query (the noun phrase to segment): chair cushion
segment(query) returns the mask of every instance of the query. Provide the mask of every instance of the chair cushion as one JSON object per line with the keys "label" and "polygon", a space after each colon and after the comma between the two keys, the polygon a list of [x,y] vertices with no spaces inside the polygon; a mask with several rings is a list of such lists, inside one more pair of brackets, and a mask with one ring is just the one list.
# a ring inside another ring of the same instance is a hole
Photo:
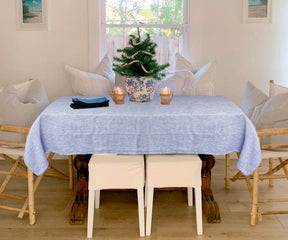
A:
{"label": "chair cushion", "polygon": [[261,153],[262,160],[263,159],[275,158],[274,159],[281,157],[284,158],[288,158],[288,151],[278,151],[274,150],[276,151],[269,150],[271,151],[266,150],[262,150]]}
{"label": "chair cushion", "polygon": [[[22,100],[16,88],[11,84],[4,88],[0,94],[0,124],[8,125],[12,125],[26,127],[30,127],[38,116],[49,104],[49,102],[45,91],[41,83],[37,80],[32,80],[30,84],[29,89],[22,96]],[[18,141],[25,142],[25,136],[21,134],[12,133],[6,132],[0,132],[0,139],[8,141]]]}
{"label": "chair cushion", "polygon": [[25,149],[23,148],[17,147],[13,147],[0,145],[0,153],[8,155],[22,156],[23,158],[24,156]]}
{"label": "chair cushion", "polygon": [[144,187],[145,172],[144,169],[144,155],[130,155],[108,154],[93,154],[89,162],[89,190],[112,189],[134,189]]}
{"label": "chair cushion", "polygon": [[148,187],[201,187],[201,174],[202,162],[198,155],[182,154],[161,154],[157,155],[146,155],[146,183]]}

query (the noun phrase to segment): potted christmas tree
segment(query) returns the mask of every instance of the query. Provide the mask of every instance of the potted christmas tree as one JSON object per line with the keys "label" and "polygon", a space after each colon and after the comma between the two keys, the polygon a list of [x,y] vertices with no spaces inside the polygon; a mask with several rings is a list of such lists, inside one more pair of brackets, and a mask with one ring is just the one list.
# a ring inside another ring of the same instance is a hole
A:
{"label": "potted christmas tree", "polygon": [[129,97],[129,101],[144,102],[151,101],[153,97],[156,86],[157,80],[162,80],[160,79],[166,75],[162,71],[169,66],[169,64],[159,65],[154,58],[156,55],[156,50],[157,44],[151,41],[151,38],[149,34],[146,34],[146,38],[143,40],[141,40],[140,32],[138,28],[138,36],[130,35],[129,38],[129,46],[123,49],[117,49],[117,52],[122,52],[121,57],[114,57],[114,60],[120,64],[113,64],[113,70],[121,75],[126,77],[126,83],[125,87]]}

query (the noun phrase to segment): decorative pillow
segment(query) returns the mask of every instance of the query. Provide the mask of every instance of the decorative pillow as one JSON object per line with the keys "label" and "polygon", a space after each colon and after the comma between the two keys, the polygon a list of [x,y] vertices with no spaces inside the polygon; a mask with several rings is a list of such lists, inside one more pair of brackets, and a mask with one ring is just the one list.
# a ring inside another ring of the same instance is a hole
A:
{"label": "decorative pillow", "polygon": [[111,80],[113,82],[115,79],[115,74],[112,67],[112,62],[109,56],[106,54],[102,60],[100,62],[96,69],[95,73],[102,76],[107,79]]}
{"label": "decorative pillow", "polygon": [[67,65],[66,64],[65,69],[70,75],[70,79],[72,83],[72,88],[76,94],[81,95],[108,95],[110,90],[112,90],[114,85],[112,81],[100,75],[95,73],[91,73],[79,70],[79,69]]}
{"label": "decorative pillow", "polygon": [[181,54],[177,53],[175,55],[175,65],[174,69],[176,72],[179,71],[189,71],[193,73],[196,73],[197,71],[197,69],[192,65],[190,61],[188,61],[185,57],[184,58]]}
{"label": "decorative pillow", "polygon": [[205,65],[194,75],[191,73],[189,78],[186,79],[184,88],[183,90],[185,95],[195,95],[199,96],[203,95],[210,96],[214,95],[214,82],[216,74],[216,62],[212,61],[211,61]]}
{"label": "decorative pillow", "polygon": [[273,84],[273,88],[274,92],[273,90],[273,95],[288,93],[288,88],[277,84]]}
{"label": "decorative pillow", "polygon": [[[22,101],[23,100],[27,94],[28,91],[30,87],[34,81],[26,81],[24,82],[12,84],[15,88],[19,97],[20,97]],[[0,88],[0,94],[3,90],[3,88]]]}
{"label": "decorative pillow", "polygon": [[[185,95],[183,89],[188,78],[194,78],[194,75],[191,73],[187,71],[180,71],[178,72],[174,72],[174,74],[167,75],[163,80],[159,81],[158,80],[157,86],[155,92],[157,94],[159,94],[162,88],[167,87],[174,91],[174,95]],[[192,74],[192,76],[189,75]],[[191,81],[193,80],[188,80]]]}
{"label": "decorative pillow", "polygon": [[[0,124],[12,125],[26,127],[30,127],[38,116],[45,108],[49,104],[47,96],[45,91],[43,87],[39,81],[34,80],[30,82],[30,87],[27,91],[27,93],[24,97],[25,101],[22,101],[18,93],[16,88],[11,84],[4,88],[0,94]],[[0,132],[0,139],[8,141],[18,141],[25,142],[25,136],[21,134],[10,133],[4,132]]]}
{"label": "decorative pillow", "polygon": [[[45,108],[49,105],[49,101],[45,90],[41,82],[37,80],[31,80],[33,81],[29,81],[30,85],[30,86],[27,90],[25,95],[23,95],[22,100],[23,103],[30,103],[37,104],[39,107],[44,109]],[[20,96],[19,91],[17,91],[19,96]]]}
{"label": "decorative pillow", "polygon": [[266,100],[268,99],[268,96],[262,92],[262,91],[257,88],[251,83],[248,81],[246,85],[246,86],[242,100],[241,107],[241,108],[246,115],[250,118],[251,118],[253,111],[256,106],[261,104]]}
{"label": "decorative pillow", "polygon": [[[279,128],[288,128],[288,93],[283,94],[279,94],[272,97],[267,100],[263,103],[255,107],[252,115],[251,120],[256,128],[256,129]],[[280,135],[278,136],[271,136],[263,138],[263,144],[273,144],[275,145],[280,144],[287,144],[288,140],[288,135]]]}
{"label": "decorative pillow", "polygon": [[207,95],[211,96],[214,95],[214,84],[216,73],[216,62],[212,61],[205,65],[195,74],[196,82],[196,95]]}

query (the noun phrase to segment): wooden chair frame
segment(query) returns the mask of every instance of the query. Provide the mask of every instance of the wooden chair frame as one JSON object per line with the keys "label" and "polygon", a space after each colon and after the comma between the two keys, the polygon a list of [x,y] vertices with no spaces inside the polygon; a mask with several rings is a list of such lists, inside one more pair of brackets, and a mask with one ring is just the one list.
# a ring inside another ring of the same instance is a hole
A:
{"label": "wooden chair frame", "polygon": [[[225,157],[225,187],[226,189],[230,189],[230,181],[234,182],[237,180],[247,180],[241,171],[239,171],[234,175],[231,178],[230,173],[230,154],[226,154]],[[287,88],[284,87],[280,85],[277,84],[276,85],[274,80],[270,80],[269,83],[269,96],[271,97],[282,93],[287,92]],[[272,171],[273,167],[273,158],[269,159],[269,171]],[[284,166],[282,167],[285,173],[285,175],[288,175],[288,171],[286,167],[287,166]],[[269,186],[273,187],[273,178],[272,178],[270,179],[269,180]],[[278,158],[279,162],[284,161],[281,158]],[[248,178],[250,179],[254,177],[251,174]],[[238,151],[237,156],[239,159],[240,154]],[[269,133],[271,132],[269,131],[268,131]],[[274,147],[272,146],[271,146],[272,148]]]}
{"label": "wooden chair frame", "polygon": [[[263,180],[268,179],[268,180],[283,179],[287,179],[288,181],[288,176],[286,166],[288,163],[288,159],[284,160],[279,157],[279,164],[273,167],[273,158],[269,158],[269,169],[266,173],[260,174],[259,171],[260,166],[254,171],[253,176],[253,189],[250,182],[251,178],[245,178],[250,194],[252,197],[251,226],[255,226],[257,216],[260,221],[262,220],[262,215],[286,214],[288,214],[288,210],[275,211],[271,211],[261,212],[259,209],[259,203],[269,203],[284,202],[288,202],[288,198],[276,199],[259,199],[259,180]],[[261,150],[266,150],[277,149],[288,148],[288,145],[265,145],[261,144],[261,139],[263,136],[284,135],[288,135],[288,128],[279,128],[277,129],[268,129],[258,130],[257,132],[259,139]],[[284,174],[282,175],[273,175],[277,172],[283,168]],[[274,185],[270,183],[272,182],[269,182],[270,187]]]}
{"label": "wooden chair frame", "polygon": [[[271,211],[261,212],[259,209],[259,203],[269,203],[284,202],[288,202],[288,198],[286,199],[259,199],[259,180],[263,181],[267,179],[269,182],[269,186],[273,187],[275,179],[288,179],[288,170],[286,165],[288,164],[288,159],[284,159],[281,157],[276,157],[279,161],[278,165],[274,165],[274,159],[276,156],[269,158],[269,169],[264,173],[259,174],[259,168],[261,168],[261,164],[252,174],[246,177],[240,170],[234,175],[230,178],[230,155],[226,153],[225,158],[225,188],[230,190],[230,181],[245,180],[247,185],[248,190],[252,200],[251,221],[251,225],[254,226],[256,225],[256,219],[262,221],[262,215],[283,214],[288,214],[288,210],[275,211]],[[271,129],[265,129],[257,130],[260,145],[262,150],[288,149],[288,145],[267,145],[261,144],[261,138],[265,136],[284,135],[288,135],[288,128],[275,128]],[[270,80],[269,84],[269,96],[271,97],[275,95],[287,92],[287,88],[279,85],[275,84],[274,80]],[[284,174],[274,174],[279,172],[279,170],[283,170]],[[237,153],[238,159],[241,153]],[[251,184],[251,180],[253,180],[253,184]]]}
{"label": "wooden chair frame", "polygon": [[[288,214],[288,210],[275,211],[271,211],[261,212],[259,209],[259,203],[269,203],[284,202],[288,202],[288,198],[276,199],[259,199],[259,180],[269,180],[269,186],[273,187],[275,179],[288,179],[288,171],[286,166],[288,163],[288,159],[282,159],[282,157],[278,157],[279,163],[275,166],[273,160],[273,158],[269,158],[269,169],[264,173],[259,174],[259,168],[261,168],[261,164],[257,168],[252,174],[246,177],[244,175],[240,170],[232,177],[230,177],[230,158],[228,153],[225,158],[226,172],[225,186],[228,190],[230,186],[230,180],[234,182],[234,181],[239,180],[245,180],[247,185],[248,190],[252,200],[251,221],[251,225],[254,226],[256,225],[256,218],[261,221],[262,219],[262,215]],[[257,130],[257,132],[261,148],[261,150],[268,150],[288,148],[288,145],[267,145],[261,144],[261,138],[265,136],[282,135],[288,135],[288,128],[277,128],[273,129],[267,129]],[[281,168],[284,172],[284,174],[276,174]],[[254,180],[252,185],[251,180]]]}
{"label": "wooden chair frame", "polygon": [[[34,182],[34,177],[32,171],[24,165],[21,161],[23,160],[24,154],[19,155],[17,159],[13,158],[6,153],[0,153],[0,157],[6,160],[12,164],[10,171],[4,171],[0,170],[0,174],[6,175],[0,187],[0,197],[5,197],[13,199],[23,200],[24,202],[22,208],[8,207],[10,206],[0,205],[0,209],[4,209],[18,212],[18,218],[23,218],[24,213],[29,213],[29,223],[34,225],[35,221],[34,198],[34,193],[37,189],[44,175],[45,176],[52,177],[69,181],[69,188],[72,189],[73,187],[73,156],[69,156],[68,159],[69,176],[64,174],[49,164],[48,168],[46,172],[40,176],[36,178],[35,183]],[[27,178],[28,190],[28,196],[20,196],[3,193],[8,183],[12,176]],[[23,134],[27,136],[29,132],[29,128],[25,127],[14,126],[8,125],[0,125],[0,131],[6,132],[10,132],[14,133]],[[21,142],[17,142],[7,141],[0,140],[0,145],[8,146],[13,147],[25,148],[25,143]],[[47,159],[50,164],[53,157],[54,157],[54,153],[49,153]],[[15,172],[18,168],[28,173],[17,173]]]}

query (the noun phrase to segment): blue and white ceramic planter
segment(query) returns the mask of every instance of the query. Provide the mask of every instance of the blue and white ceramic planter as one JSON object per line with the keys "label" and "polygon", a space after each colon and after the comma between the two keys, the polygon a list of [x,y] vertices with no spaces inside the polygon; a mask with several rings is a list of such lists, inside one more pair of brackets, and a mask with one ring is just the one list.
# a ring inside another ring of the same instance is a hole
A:
{"label": "blue and white ceramic planter", "polygon": [[149,77],[138,77],[140,78],[132,77],[128,77],[126,78],[125,87],[126,91],[129,97],[130,102],[131,101],[138,102],[148,102],[152,100],[153,98],[156,87],[156,79]]}

